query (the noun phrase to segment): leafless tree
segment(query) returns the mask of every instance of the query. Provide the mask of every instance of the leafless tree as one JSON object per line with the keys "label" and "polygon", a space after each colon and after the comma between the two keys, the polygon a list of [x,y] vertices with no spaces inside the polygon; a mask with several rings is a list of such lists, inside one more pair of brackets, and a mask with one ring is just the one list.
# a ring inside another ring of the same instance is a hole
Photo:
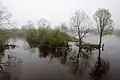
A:
{"label": "leafless tree", "polygon": [[39,21],[38,19],[38,27],[46,28],[51,26],[49,25],[51,25],[49,21],[43,18],[42,17]]}
{"label": "leafless tree", "polygon": [[66,23],[64,22],[60,24],[60,28],[61,32],[63,32],[67,33],[68,31],[68,27]]}
{"label": "leafless tree", "polygon": [[34,27],[34,22],[30,20],[28,21],[27,22],[26,28],[27,27],[29,29],[33,29]]}
{"label": "leafless tree", "polygon": [[82,11],[79,10],[75,11],[75,12],[71,19],[71,23],[72,29],[74,33],[72,34],[77,34],[77,37],[78,35],[80,46],[82,42],[82,40],[86,35],[88,32],[90,28],[90,21],[86,13]]}
{"label": "leafless tree", "polygon": [[111,14],[108,9],[101,9],[99,8],[94,15],[95,16],[93,16],[96,22],[96,24],[97,30],[100,36],[99,46],[101,46],[102,40],[102,36],[110,33],[113,31],[113,20],[111,18]]}
{"label": "leafless tree", "polygon": [[12,21],[11,23],[10,18],[12,15],[13,14],[10,14],[4,6],[0,6],[0,28],[4,28],[6,26],[11,26],[12,25]]}
{"label": "leafless tree", "polygon": [[75,12],[71,19],[71,27],[72,25],[71,30],[73,31],[70,31],[74,33],[72,34],[77,34],[77,35],[79,39],[79,54],[81,51],[81,46],[83,39],[86,35],[88,32],[90,28],[90,21],[86,13],[82,11],[78,10],[76,11]]}
{"label": "leafless tree", "polygon": [[[39,32],[38,32],[37,36],[40,36],[38,38],[41,38],[42,39],[42,41],[45,41],[44,37],[45,38],[44,36],[45,36],[46,33],[46,31],[45,31],[46,29],[50,29],[51,23],[49,21],[43,18],[41,18],[38,21],[37,25],[38,25],[38,28],[39,28]],[[41,37],[40,37],[41,36]]]}

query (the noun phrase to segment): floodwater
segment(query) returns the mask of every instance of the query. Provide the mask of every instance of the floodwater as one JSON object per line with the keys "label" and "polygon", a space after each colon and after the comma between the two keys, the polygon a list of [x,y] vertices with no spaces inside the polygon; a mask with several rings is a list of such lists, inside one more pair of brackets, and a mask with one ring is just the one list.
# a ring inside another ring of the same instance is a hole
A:
{"label": "floodwater", "polygon": [[[4,63],[5,62],[8,60],[7,57],[7,55],[11,55],[16,58],[10,60],[10,64],[11,65],[7,66],[2,65],[4,70],[0,71],[0,80],[81,80],[93,80],[91,79],[97,80],[101,80],[99,79],[92,78],[90,74],[97,59],[98,53],[98,51],[93,51],[93,53],[87,59],[81,58],[82,61],[80,63],[82,64],[78,65],[76,63],[72,63],[72,61],[70,58],[74,59],[72,57],[78,49],[79,48],[72,43],[70,43],[72,46],[72,51],[69,51],[69,53],[65,55],[57,54],[58,55],[44,52],[46,53],[39,52],[41,51],[37,48],[33,48],[31,49],[29,45],[25,40],[17,38],[18,39],[12,40],[14,39],[10,39],[10,44],[15,44],[19,46],[14,49],[10,49],[5,51],[0,57],[0,61]],[[104,47],[104,51],[101,52],[101,58],[105,61],[109,62],[109,69],[107,69],[107,72],[105,72],[104,78],[100,79],[107,80],[120,80],[120,63],[119,65],[120,57],[120,38],[118,38],[114,36],[105,36],[103,40],[105,46]],[[92,36],[85,39],[86,42],[94,43],[98,43],[96,42],[100,39],[96,36]],[[98,77],[96,76],[92,75],[95,77]]]}

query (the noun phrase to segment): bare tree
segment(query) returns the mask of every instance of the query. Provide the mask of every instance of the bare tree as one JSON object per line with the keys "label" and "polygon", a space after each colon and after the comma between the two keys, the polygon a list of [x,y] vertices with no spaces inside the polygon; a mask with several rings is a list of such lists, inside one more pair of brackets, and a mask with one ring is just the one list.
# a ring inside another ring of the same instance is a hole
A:
{"label": "bare tree", "polygon": [[33,22],[30,20],[29,21],[28,20],[26,24],[21,26],[21,31],[24,37],[26,37],[28,32],[27,33],[28,30],[32,32],[34,31],[32,30],[36,28],[33,26],[35,26]]}
{"label": "bare tree", "polygon": [[43,18],[42,17],[39,21],[38,19],[38,27],[41,28],[39,27],[46,28],[51,26],[49,25],[51,25],[49,21]]}
{"label": "bare tree", "polygon": [[101,46],[102,40],[102,36],[110,33],[113,31],[113,22],[111,18],[111,14],[108,9],[101,9],[99,8],[94,15],[95,16],[93,16],[96,22],[96,24],[97,30],[100,36],[99,47]]}
{"label": "bare tree", "polygon": [[60,28],[61,32],[63,32],[67,33],[68,31],[68,27],[65,22],[64,22],[60,24]]}
{"label": "bare tree", "polygon": [[6,26],[11,26],[12,22],[10,20],[11,15],[12,16],[7,10],[4,6],[0,6],[0,28],[4,28]]}
{"label": "bare tree", "polygon": [[26,28],[27,27],[29,29],[33,29],[34,27],[34,22],[30,20],[28,21],[27,22]]}
{"label": "bare tree", "polygon": [[34,27],[35,25],[33,21],[29,20],[25,23],[27,24],[21,26],[21,30],[26,30],[24,31],[28,30],[36,28]]}
{"label": "bare tree", "polygon": [[[75,12],[71,19],[71,27],[72,25],[71,30],[73,31],[70,31],[74,33],[72,34],[77,34],[77,35],[79,39],[79,54],[81,51],[81,47],[84,36],[85,37],[89,30],[90,25],[90,21],[87,15],[86,13],[85,15],[85,12],[78,10],[76,11]],[[84,54],[83,53],[83,55],[84,55]]]}
{"label": "bare tree", "polygon": [[71,28],[73,32],[73,34],[78,34],[75,36],[78,36],[79,40],[79,44],[81,45],[82,44],[82,40],[86,35],[87,34],[90,27],[90,22],[88,17],[86,13],[82,11],[78,10],[76,11],[75,12],[71,19],[71,24],[72,28]]}
{"label": "bare tree", "polygon": [[[46,33],[45,29],[46,31],[46,29],[50,29],[51,24],[50,23],[49,21],[43,18],[40,18],[40,20],[38,20],[38,26],[40,31],[39,31],[38,35],[39,37],[38,38],[41,38],[44,43],[45,39],[44,38],[46,37],[44,37]],[[40,36],[41,36],[42,37],[40,37]]]}

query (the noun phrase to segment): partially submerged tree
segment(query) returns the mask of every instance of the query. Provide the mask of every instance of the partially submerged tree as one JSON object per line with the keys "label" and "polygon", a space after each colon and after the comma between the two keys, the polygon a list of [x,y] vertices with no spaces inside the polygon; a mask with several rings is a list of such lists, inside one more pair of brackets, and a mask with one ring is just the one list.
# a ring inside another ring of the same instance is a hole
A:
{"label": "partially submerged tree", "polygon": [[[113,22],[111,18],[111,14],[108,9],[98,9],[94,15],[94,18],[96,22],[97,31],[98,31],[100,37],[99,46],[99,54],[98,59],[100,60],[101,48],[100,50],[102,41],[102,36],[109,34],[113,31]],[[99,62],[100,62],[101,61],[99,61]]]}
{"label": "partially submerged tree", "polygon": [[86,35],[88,32],[90,28],[90,21],[86,13],[82,11],[79,10],[75,11],[75,12],[71,19],[71,27],[72,25],[71,30],[73,31],[70,31],[74,34],[73,35],[75,34],[77,37],[78,35],[79,41],[80,46],[82,44],[82,40]]}
{"label": "partially submerged tree", "polygon": [[[79,10],[75,11],[75,12],[71,19],[71,24],[72,28],[71,26],[71,31],[73,34],[72,35],[76,34],[75,35],[79,38],[79,54],[81,51],[81,47],[84,36],[85,37],[89,30],[90,26],[90,21],[86,13],[82,11]],[[83,52],[82,54],[84,55]]]}
{"label": "partially submerged tree", "polygon": [[[37,31],[33,22],[29,20],[29,21],[27,21],[27,24],[23,26],[23,28],[21,30],[23,30],[24,33],[26,34],[24,36],[26,36],[26,39],[29,43],[35,43],[36,44],[37,42],[36,38],[38,37],[36,35],[37,34]],[[25,32],[24,31],[25,31]]]}
{"label": "partially submerged tree", "polygon": [[42,40],[44,43],[45,39],[45,36],[49,36],[47,35],[47,31],[46,30],[50,29],[51,24],[50,23],[49,21],[43,18],[40,18],[40,20],[38,20],[38,25],[37,23],[38,27],[38,30],[37,37],[40,42],[39,42],[40,44]]}
{"label": "partially submerged tree", "polygon": [[98,9],[94,15],[95,16],[93,16],[96,22],[97,31],[98,31],[100,37],[99,46],[101,46],[102,40],[102,36],[104,35],[111,34],[111,33],[113,30],[113,20],[111,18],[111,14],[108,9]]}
{"label": "partially submerged tree", "polygon": [[10,16],[11,17],[12,16],[3,5],[0,4],[0,45],[4,45],[7,40],[9,37],[6,33],[7,33],[5,29],[6,28],[10,26],[11,26]]}

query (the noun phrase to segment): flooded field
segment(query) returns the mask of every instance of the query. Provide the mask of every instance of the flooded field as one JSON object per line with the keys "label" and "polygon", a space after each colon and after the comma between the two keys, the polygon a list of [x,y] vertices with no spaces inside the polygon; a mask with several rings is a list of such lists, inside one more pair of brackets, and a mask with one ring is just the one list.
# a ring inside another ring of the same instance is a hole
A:
{"label": "flooded field", "polygon": [[[0,71],[0,80],[81,80],[102,80],[102,79],[109,80],[119,80],[120,78],[119,76],[120,72],[120,66],[119,62],[120,58],[119,59],[120,53],[119,55],[120,49],[119,50],[120,44],[120,42],[119,44],[120,38],[113,36],[105,36],[104,39],[105,48],[104,51],[101,52],[101,56],[103,63],[107,65],[107,69],[106,67],[104,68],[106,72],[102,73],[101,71],[101,74],[104,74],[104,78],[100,78],[100,76],[99,75],[99,79],[97,79],[97,73],[91,75],[93,69],[96,61],[97,61],[98,52],[97,50],[92,52],[92,54],[90,54],[89,58],[82,58],[81,56],[81,59],[79,63],[73,61],[74,57],[72,56],[76,55],[75,51],[76,53],[78,51],[78,47],[73,44],[74,43],[69,43],[71,46],[72,44],[71,49],[73,49],[67,52],[65,50],[63,55],[62,52],[58,53],[47,52],[49,51],[47,49],[45,50],[42,49],[42,51],[38,48],[30,48],[29,44],[23,39],[16,38],[14,41],[14,39],[10,39],[9,42],[9,44],[16,44],[17,46],[16,48],[12,49],[8,49],[3,53],[1,53],[0,58],[1,63],[9,62],[7,64],[9,65],[2,64],[3,70]],[[92,37],[88,37],[86,40],[86,42],[97,43],[98,37],[94,36]],[[11,55],[10,60],[8,55]],[[103,62],[107,62],[107,64],[105,63]]]}

